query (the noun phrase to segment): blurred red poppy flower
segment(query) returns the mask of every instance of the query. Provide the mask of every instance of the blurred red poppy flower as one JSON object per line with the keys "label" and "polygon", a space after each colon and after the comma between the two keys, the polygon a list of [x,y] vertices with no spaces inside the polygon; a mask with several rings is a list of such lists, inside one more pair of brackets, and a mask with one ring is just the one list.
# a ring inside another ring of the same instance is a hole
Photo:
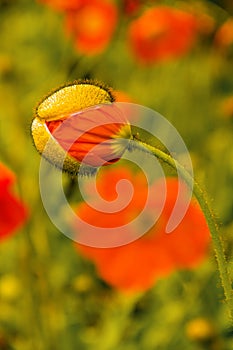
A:
{"label": "blurred red poppy flower", "polygon": [[159,7],[154,7],[148,10],[137,19],[132,22],[129,28],[129,43],[133,53],[139,62],[146,64],[162,61],[182,56],[191,49],[195,41],[197,34],[197,20],[192,14],[177,9],[164,6],[157,6]]}
{"label": "blurred red poppy flower", "polygon": [[229,96],[225,98],[221,101],[220,109],[220,113],[223,118],[233,118],[233,96]]}
{"label": "blurred red poppy flower", "polygon": [[[168,234],[164,232],[171,213],[176,201],[178,190],[178,180],[175,178],[166,178],[167,193],[165,204],[162,212],[158,220],[155,224],[145,235],[133,242],[126,245],[112,248],[97,248],[76,244],[77,251],[94,262],[98,272],[102,279],[119,290],[128,291],[136,291],[145,290],[153,286],[157,279],[168,274],[177,269],[195,268],[206,256],[210,237],[208,228],[203,214],[199,206],[193,198],[183,219],[173,232]],[[148,187],[144,176],[141,172],[136,173],[123,168],[118,168],[114,169],[107,169],[97,180],[97,188],[104,199],[111,201],[116,198],[115,188],[119,180],[123,178],[129,180],[132,184],[135,190],[131,203],[124,209],[117,213],[102,213],[85,203],[81,203],[77,209],[77,213],[80,218],[91,225],[108,228],[113,227],[117,227],[128,223],[129,219],[135,218],[144,207],[147,196]],[[162,181],[160,180],[152,185],[157,194],[153,207],[155,213],[161,200]],[[184,197],[188,188],[183,184]],[[82,226],[75,228],[81,232]]]}
{"label": "blurred red poppy flower", "polygon": [[121,90],[115,90],[111,92],[113,93],[112,94],[116,102],[120,102],[133,103],[133,99],[125,92]]}
{"label": "blurred red poppy flower", "polygon": [[84,4],[76,11],[67,12],[66,17],[66,24],[67,32],[71,34],[74,38],[76,47],[78,51],[84,54],[89,55],[97,54],[101,52],[105,49],[109,42],[111,38],[116,27],[117,19],[118,15],[117,12],[117,8],[115,4],[107,0],[88,0],[82,3]]}
{"label": "blurred red poppy flower", "polygon": [[15,177],[13,173],[6,167],[0,162],[0,205],[1,209],[0,216],[0,239],[3,239],[9,236],[16,230],[22,226],[27,218],[27,210],[24,204],[17,198],[13,195],[10,188],[15,182]]}
{"label": "blurred red poppy flower", "polygon": [[222,48],[227,48],[232,45],[233,45],[233,19],[229,19],[220,27],[216,33],[214,41],[217,47]]}

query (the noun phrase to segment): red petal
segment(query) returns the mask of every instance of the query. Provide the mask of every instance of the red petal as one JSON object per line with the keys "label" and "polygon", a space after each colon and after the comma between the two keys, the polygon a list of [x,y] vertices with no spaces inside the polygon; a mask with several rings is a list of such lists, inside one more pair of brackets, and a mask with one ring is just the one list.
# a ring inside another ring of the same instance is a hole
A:
{"label": "red petal", "polygon": [[27,210],[23,203],[18,199],[10,192],[9,187],[15,180],[14,174],[6,167],[0,162],[0,206],[1,210],[0,213],[0,240],[10,235],[24,223],[27,217]]}
{"label": "red petal", "polygon": [[21,202],[21,201],[15,198],[10,192],[6,190],[5,193],[1,193],[0,198],[0,205],[1,209],[0,218],[0,239],[2,239],[8,236],[21,227],[24,223],[27,217],[27,211],[25,207]]}

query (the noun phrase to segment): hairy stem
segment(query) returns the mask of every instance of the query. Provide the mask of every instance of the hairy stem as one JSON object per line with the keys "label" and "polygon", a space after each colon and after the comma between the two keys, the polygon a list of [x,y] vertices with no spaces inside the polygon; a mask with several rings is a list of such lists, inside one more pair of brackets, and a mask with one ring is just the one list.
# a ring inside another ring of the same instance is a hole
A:
{"label": "hairy stem", "polygon": [[219,234],[219,230],[213,214],[208,204],[207,200],[203,191],[200,187],[198,183],[192,177],[186,169],[173,158],[168,154],[144,142],[139,140],[137,136],[135,136],[134,139],[140,147],[142,149],[152,154],[160,160],[164,162],[179,172],[183,179],[189,187],[193,188],[193,193],[198,201],[207,221],[208,226],[211,234],[213,245],[215,251],[218,267],[227,305],[229,309],[229,316],[233,322],[233,293],[230,276],[228,269],[226,258],[224,252],[223,245]]}

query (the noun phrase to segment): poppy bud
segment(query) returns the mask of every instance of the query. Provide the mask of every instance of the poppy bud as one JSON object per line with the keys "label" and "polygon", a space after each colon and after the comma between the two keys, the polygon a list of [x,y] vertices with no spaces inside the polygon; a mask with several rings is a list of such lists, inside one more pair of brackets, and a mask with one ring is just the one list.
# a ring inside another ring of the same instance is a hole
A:
{"label": "poppy bud", "polygon": [[131,137],[131,128],[126,118],[121,110],[113,103],[114,99],[108,89],[100,84],[95,82],[85,80],[76,82],[70,85],[61,88],[47,96],[38,106],[36,110],[36,114],[31,127],[34,143],[39,153],[51,163],[63,170],[72,174],[78,174],[81,162],[85,165],[82,169],[82,173],[89,173],[94,171],[99,166],[111,164],[119,160],[124,152],[127,148]]}

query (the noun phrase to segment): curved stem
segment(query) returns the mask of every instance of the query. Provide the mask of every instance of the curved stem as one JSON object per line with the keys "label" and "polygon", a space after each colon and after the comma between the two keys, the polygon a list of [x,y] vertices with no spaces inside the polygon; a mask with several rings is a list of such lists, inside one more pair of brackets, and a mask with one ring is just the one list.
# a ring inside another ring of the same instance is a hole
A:
{"label": "curved stem", "polygon": [[192,177],[184,167],[168,154],[140,140],[135,135],[134,139],[140,147],[142,149],[152,154],[159,159],[166,163],[174,169],[179,171],[184,180],[189,187],[193,188],[193,193],[198,201],[201,208],[205,216],[211,235],[212,239],[221,280],[225,296],[227,306],[228,305],[230,317],[233,322],[233,293],[230,276],[228,269],[221,238],[220,238],[218,226],[215,220],[215,218],[208,204],[207,200],[203,191],[198,184]]}

